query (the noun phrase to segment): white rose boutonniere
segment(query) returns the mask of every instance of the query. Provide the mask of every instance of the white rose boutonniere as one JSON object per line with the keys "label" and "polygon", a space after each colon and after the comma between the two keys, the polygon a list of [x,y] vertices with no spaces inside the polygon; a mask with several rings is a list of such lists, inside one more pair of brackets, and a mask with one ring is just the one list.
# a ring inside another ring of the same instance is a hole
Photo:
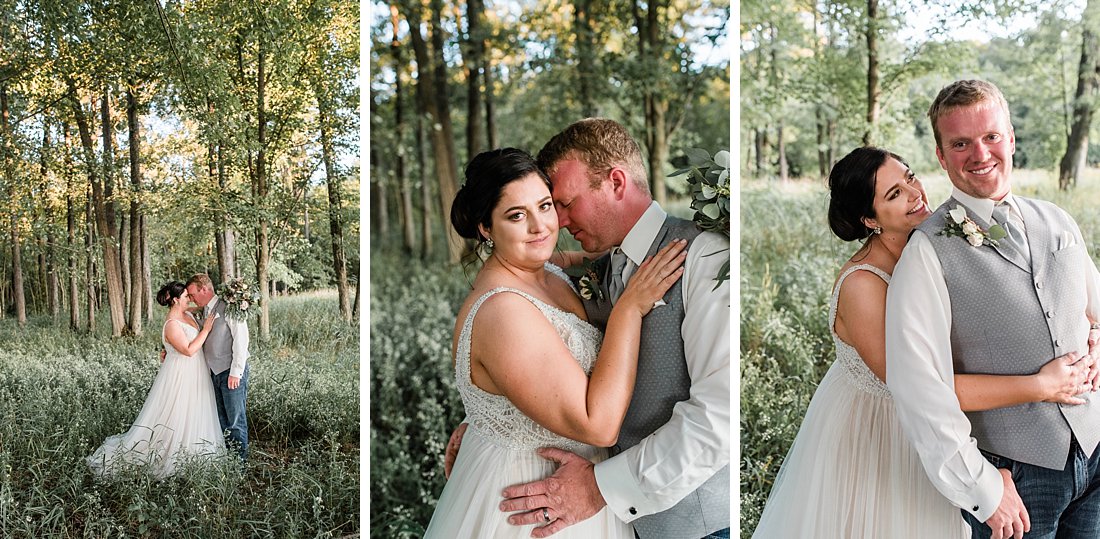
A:
{"label": "white rose boutonniere", "polygon": [[976,247],[984,245],[997,246],[999,240],[1005,237],[1007,233],[1002,226],[996,224],[990,227],[988,231],[983,229],[967,216],[964,208],[957,204],[954,209],[949,210],[944,228],[936,235],[957,236],[964,237],[971,246]]}

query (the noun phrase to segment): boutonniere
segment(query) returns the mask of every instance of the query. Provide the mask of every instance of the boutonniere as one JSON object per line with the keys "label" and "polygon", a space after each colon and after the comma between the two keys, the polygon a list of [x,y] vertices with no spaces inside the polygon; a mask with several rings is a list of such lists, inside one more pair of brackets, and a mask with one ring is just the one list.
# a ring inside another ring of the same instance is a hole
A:
{"label": "boutonniere", "polygon": [[960,205],[956,205],[954,209],[949,210],[944,228],[936,235],[957,236],[965,238],[971,246],[977,247],[983,245],[997,246],[999,240],[1005,237],[1007,233],[1001,225],[995,224],[987,230],[983,229],[967,216],[964,208]]}
{"label": "boutonniere", "polygon": [[595,298],[598,301],[603,299],[603,294],[600,285],[599,277],[594,267],[594,261],[584,257],[582,264],[582,273],[578,280],[578,287],[580,296],[586,300],[591,300]]}

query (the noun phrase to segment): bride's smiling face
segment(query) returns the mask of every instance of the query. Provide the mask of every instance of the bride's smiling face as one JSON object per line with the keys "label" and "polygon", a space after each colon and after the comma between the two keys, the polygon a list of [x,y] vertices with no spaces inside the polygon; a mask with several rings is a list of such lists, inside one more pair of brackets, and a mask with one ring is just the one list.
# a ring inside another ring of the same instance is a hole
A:
{"label": "bride's smiling face", "polygon": [[885,233],[893,233],[905,236],[914,228],[931,215],[927,196],[922,184],[912,171],[903,163],[892,157],[888,157],[875,175],[875,197],[873,204],[876,217],[872,219],[865,219],[865,224],[870,228],[881,227]]}
{"label": "bride's smiling face", "polygon": [[528,266],[533,265],[540,266],[550,258],[556,246],[558,234],[558,221],[550,191],[540,176],[533,173],[508,184],[502,189],[500,199],[491,212],[491,230],[479,225],[482,235],[494,241],[493,253],[503,260],[513,264]]}

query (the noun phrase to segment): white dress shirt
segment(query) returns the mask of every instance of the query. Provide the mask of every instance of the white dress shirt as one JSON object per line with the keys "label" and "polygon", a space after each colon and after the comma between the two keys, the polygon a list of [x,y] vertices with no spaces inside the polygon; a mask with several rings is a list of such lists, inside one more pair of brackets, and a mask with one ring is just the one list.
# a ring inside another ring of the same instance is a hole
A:
{"label": "white dress shirt", "polygon": [[[240,378],[244,372],[248,358],[250,357],[248,349],[249,343],[249,334],[247,322],[243,320],[236,320],[230,317],[222,316],[221,318],[226,323],[233,340],[233,358],[229,372],[229,376]],[[204,308],[204,318],[210,315],[220,298],[216,294]]]}
{"label": "white dress shirt", "polygon": [[[982,456],[971,433],[970,422],[961,410],[954,388],[954,374],[951,350],[951,305],[941,265],[928,236],[917,229],[911,236],[896,265],[888,288],[886,312],[886,342],[887,380],[903,430],[918,452],[930,480],[949,501],[972,514],[980,521],[987,521],[1001,502],[1003,483],[998,470]],[[951,195],[977,216],[989,223],[995,201],[970,197],[956,188]],[[1089,296],[1088,316],[1095,320],[1100,277],[1094,265],[1087,287]],[[1010,193],[1005,200],[1011,206],[1010,218],[1016,225],[1024,226],[1016,202]]]}
{"label": "white dress shirt", "polygon": [[[731,249],[728,240],[719,234],[706,232],[699,235],[689,247],[682,284],[682,292],[685,314],[681,329],[688,372],[691,378],[690,398],[675,405],[670,420],[638,444],[613,457],[595,465],[594,474],[601,493],[612,511],[624,522],[671,508],[730,462],[730,417],[731,372],[730,363],[730,281],[725,281],[715,291],[715,279],[725,259],[720,252]],[[665,220],[667,214],[654,201],[627,235],[621,247],[629,259],[622,275],[625,283],[643,260]]]}

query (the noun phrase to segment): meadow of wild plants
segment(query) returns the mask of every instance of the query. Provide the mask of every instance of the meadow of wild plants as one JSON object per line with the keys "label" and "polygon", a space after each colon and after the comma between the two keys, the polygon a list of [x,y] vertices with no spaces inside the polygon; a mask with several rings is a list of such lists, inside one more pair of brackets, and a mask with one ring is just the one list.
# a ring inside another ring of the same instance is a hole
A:
{"label": "meadow of wild plants", "polygon": [[[838,267],[860,247],[857,243],[843,243],[829,232],[826,217],[828,197],[824,181],[807,180],[781,184],[746,179],[741,185],[740,288],[740,450],[740,521],[742,538],[750,537],[762,510],[773,481],[794,438],[816,386],[833,360],[834,346],[827,326],[828,300]],[[1072,191],[1058,192],[1056,177],[1047,172],[1018,170],[1013,173],[1013,193],[1052,201],[1068,211],[1078,222],[1095,261],[1100,246],[1100,171],[1090,170]],[[932,207],[936,207],[950,195],[950,183],[942,174],[922,174]]]}
{"label": "meadow of wild plants", "polygon": [[[421,537],[434,510],[436,500],[444,485],[443,452],[450,433],[463,420],[463,409],[455,384],[450,354],[452,333],[458,307],[470,289],[462,268],[434,263],[422,263],[402,255],[376,251],[371,254],[370,321],[370,537],[375,538]],[[473,279],[476,268],[471,266],[469,279]]]}
{"label": "meadow of wild plants", "polygon": [[24,330],[17,329],[12,318],[0,321],[0,537],[196,537],[343,537],[360,533],[359,327],[339,320],[335,292],[320,292],[272,300],[272,338],[264,344],[253,333],[248,411],[250,426],[250,457],[243,469],[229,460],[160,481],[136,472],[110,480],[95,480],[83,461],[106,437],[126,430],[137,414],[159,366],[156,350],[164,310],[159,308],[143,337],[111,339],[103,321],[94,335],[70,333],[64,320],[56,324],[47,317],[32,317]]}

